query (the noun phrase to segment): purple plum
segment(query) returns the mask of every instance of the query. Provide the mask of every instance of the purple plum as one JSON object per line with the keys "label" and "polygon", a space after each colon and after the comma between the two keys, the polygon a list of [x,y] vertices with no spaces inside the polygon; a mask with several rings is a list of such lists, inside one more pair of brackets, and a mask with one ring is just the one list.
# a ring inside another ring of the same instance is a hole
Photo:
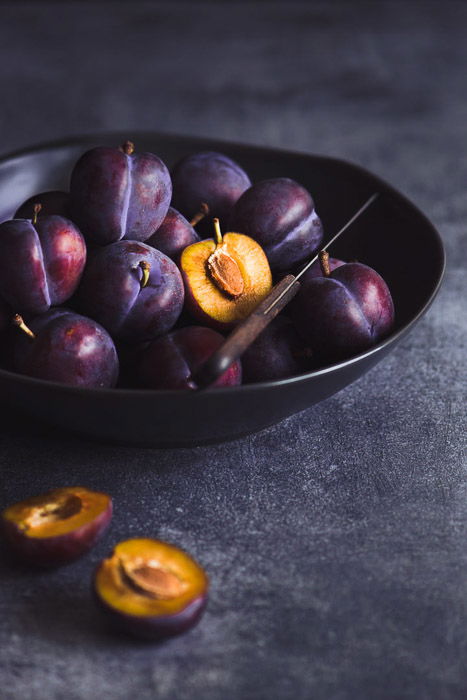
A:
{"label": "purple plum", "polygon": [[77,227],[69,220],[57,215],[50,215],[39,218],[35,215],[32,220],[24,219],[14,219],[0,223],[0,293],[8,304],[17,311],[35,314],[43,313],[53,306],[62,304],[70,298],[77,288],[86,260],[86,247],[84,239]]}
{"label": "purple plum", "polygon": [[151,339],[168,331],[174,326],[183,308],[184,288],[181,274],[173,261],[161,252],[143,243],[136,241],[123,240],[95,250],[90,254],[76,298],[76,302],[81,312],[93,318],[104,326],[114,338],[135,343]]}
{"label": "purple plum", "polygon": [[[301,288],[291,305],[292,318],[298,331],[307,345],[325,362],[343,359],[368,349],[382,339],[391,331],[394,321],[394,306],[390,292],[383,278],[373,269],[361,263],[347,263],[339,266],[332,271],[326,269],[326,265],[323,261],[323,276],[311,277],[302,282]],[[322,260],[327,258],[325,253]]]}
{"label": "purple plum", "polygon": [[307,259],[318,249],[323,237],[323,228],[319,217],[316,212],[312,197],[304,187],[290,178],[275,178],[257,182],[245,191],[234,206],[228,230],[248,235],[256,240],[263,248],[268,258],[272,270],[287,270]]}
{"label": "purple plum", "polygon": [[147,244],[155,248],[174,260],[178,259],[182,251],[188,246],[199,241],[200,239],[194,228],[183,215],[173,208],[169,207],[167,214],[161,225],[157,230],[150,238],[146,240]]}
{"label": "purple plum", "polygon": [[30,321],[27,327],[20,315],[15,317],[15,322],[19,328],[15,344],[14,355],[15,368],[19,373],[41,379],[49,380],[80,387],[113,387],[117,382],[119,367],[115,345],[106,330],[93,320],[80,315],[63,308],[54,308]]}
{"label": "purple plum", "polygon": [[271,381],[282,379],[305,372],[309,365],[310,354],[304,344],[291,321],[283,316],[278,316],[269,324],[243,354],[241,358],[244,383]]}
{"label": "purple plum", "polygon": [[[205,233],[210,234],[212,227],[212,218],[216,217],[220,219],[221,224],[227,222],[235,203],[245,190],[250,187],[251,182],[248,176],[241,166],[224,154],[210,151],[195,153],[187,156],[178,162],[172,170],[173,195],[172,206],[179,211],[192,223],[194,219],[199,219],[198,230]],[[202,209],[205,203],[208,208],[208,213]]]}
{"label": "purple plum", "polygon": [[87,240],[97,244],[104,245],[124,239],[143,241],[147,239],[159,228],[167,213],[172,193],[171,179],[168,169],[159,157],[149,152],[135,153],[132,142],[126,142],[121,148],[103,147],[94,148],[83,154],[76,164],[71,175],[70,193],[72,218],[79,226]]}
{"label": "purple plum", "polygon": [[[202,326],[188,326],[161,337],[151,342],[141,352],[137,369],[137,381],[140,387],[155,389],[168,389],[183,390],[196,389],[196,385],[191,379],[192,373],[206,361],[224,342],[224,337],[216,331]],[[240,384],[242,375],[241,364],[238,359],[228,370],[220,376],[213,386],[231,386]]]}

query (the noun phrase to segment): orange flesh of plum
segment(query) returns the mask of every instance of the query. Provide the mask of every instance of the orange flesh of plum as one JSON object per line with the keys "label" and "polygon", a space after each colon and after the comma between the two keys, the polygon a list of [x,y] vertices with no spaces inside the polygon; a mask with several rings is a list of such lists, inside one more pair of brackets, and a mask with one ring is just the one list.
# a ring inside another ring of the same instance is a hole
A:
{"label": "orange flesh of plum", "polygon": [[207,593],[208,579],[202,568],[186,553],[174,546],[159,540],[140,538],[125,541],[117,544],[111,556],[102,561],[96,573],[95,588],[102,601],[117,611],[136,616],[154,616],[173,615],[181,611],[193,600]]}
{"label": "orange flesh of plum", "polygon": [[110,496],[81,487],[67,487],[57,489],[26,500],[8,507],[2,514],[4,520],[14,523],[25,536],[32,538],[46,538],[60,536],[74,531],[94,520],[109,507]]}
{"label": "orange flesh of plum", "polygon": [[233,233],[228,233],[223,236],[223,244],[227,253],[234,259],[240,270],[244,283],[244,290],[241,295],[233,299],[220,290],[207,271],[207,261],[216,248],[216,243],[211,238],[188,246],[183,252],[181,258],[181,268],[189,287],[189,291],[195,304],[206,315],[223,324],[234,324],[244,319],[265,298],[272,288],[272,276],[267,258],[261,246],[251,238],[243,234]]}

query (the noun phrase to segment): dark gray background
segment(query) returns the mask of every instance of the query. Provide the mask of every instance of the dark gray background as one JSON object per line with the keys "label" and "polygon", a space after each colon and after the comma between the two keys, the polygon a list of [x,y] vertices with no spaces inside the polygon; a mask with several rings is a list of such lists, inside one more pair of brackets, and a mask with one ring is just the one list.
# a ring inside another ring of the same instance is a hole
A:
{"label": "dark gray background", "polygon": [[[103,698],[247,699],[464,698],[467,692],[465,388],[466,335],[467,107],[467,4],[444,2],[115,3],[1,3],[0,8],[0,153],[58,137],[110,129],[166,131],[223,138],[338,156],[362,164],[398,187],[427,214],[443,235],[449,260],[445,283],[432,309],[396,351],[361,380],[323,403],[264,432],[227,445],[166,451],[116,447],[79,440],[10,415],[0,422],[1,506],[55,486],[80,483],[112,493],[116,512],[111,530],[88,557],[57,572],[33,574],[1,558],[0,694],[4,699]],[[156,647],[112,635],[96,614],[88,592],[91,570],[119,538],[149,533],[185,547],[206,567],[211,579],[211,600],[203,622],[188,634]]]}

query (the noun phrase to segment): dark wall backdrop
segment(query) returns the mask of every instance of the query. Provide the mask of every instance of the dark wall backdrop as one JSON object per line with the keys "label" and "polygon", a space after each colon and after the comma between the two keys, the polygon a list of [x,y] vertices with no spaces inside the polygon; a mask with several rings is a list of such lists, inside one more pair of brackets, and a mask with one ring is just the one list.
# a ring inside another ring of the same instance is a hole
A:
{"label": "dark wall backdrop", "polygon": [[[390,357],[358,382],[323,403],[268,430],[230,444],[194,449],[156,451],[87,443],[10,414],[0,421],[0,506],[58,485],[80,483],[111,492],[117,511],[112,530],[86,559],[54,573],[32,575],[1,556],[0,695],[6,699],[201,699],[459,699],[467,696],[466,651],[466,362],[467,4],[463,2],[0,2],[0,155],[45,140],[109,130],[154,130],[215,137],[331,155],[358,162],[397,186],[427,214],[443,235],[449,264],[443,288],[431,311]],[[204,564],[212,580],[211,602],[202,623],[187,635],[153,648],[111,635],[96,615],[89,594],[89,572],[119,538],[150,532],[188,549]]]}

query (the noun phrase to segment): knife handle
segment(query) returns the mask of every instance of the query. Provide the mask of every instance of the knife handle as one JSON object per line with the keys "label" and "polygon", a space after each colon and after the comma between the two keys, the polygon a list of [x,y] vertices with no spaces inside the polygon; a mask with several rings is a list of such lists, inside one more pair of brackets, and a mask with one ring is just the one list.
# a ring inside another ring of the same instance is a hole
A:
{"label": "knife handle", "polygon": [[200,366],[192,375],[192,379],[199,389],[205,388],[214,383],[243,353],[266,327],[295,295],[300,287],[300,283],[296,280],[294,275],[289,274],[276,284],[268,295],[243,322],[236,326],[219,349],[212,354],[207,361]]}

